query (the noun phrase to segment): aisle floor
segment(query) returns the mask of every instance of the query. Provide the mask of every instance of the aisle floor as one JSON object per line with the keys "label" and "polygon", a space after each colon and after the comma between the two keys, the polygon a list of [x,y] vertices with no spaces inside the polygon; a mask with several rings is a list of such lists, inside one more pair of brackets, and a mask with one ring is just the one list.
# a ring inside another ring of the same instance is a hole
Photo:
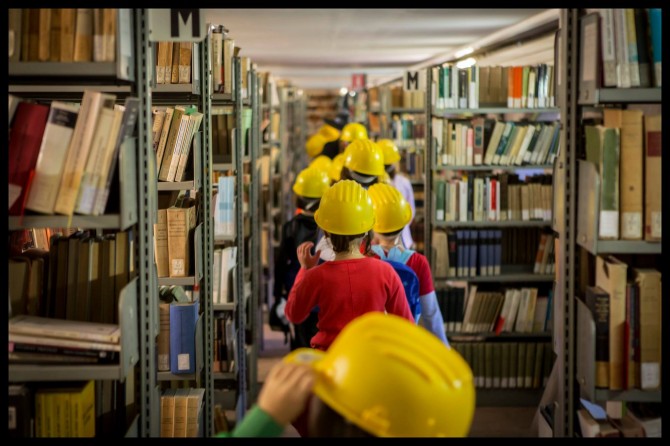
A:
{"label": "aisle floor", "polygon": [[[536,411],[536,407],[476,407],[473,423],[469,437],[537,437],[536,431],[530,427]],[[271,368],[289,351],[288,344],[284,344],[284,337],[283,333],[272,331],[265,323],[263,333],[264,338],[263,347],[259,354],[258,363],[258,379],[261,385]],[[293,427],[289,425],[284,432],[283,437],[295,437],[299,436]]]}

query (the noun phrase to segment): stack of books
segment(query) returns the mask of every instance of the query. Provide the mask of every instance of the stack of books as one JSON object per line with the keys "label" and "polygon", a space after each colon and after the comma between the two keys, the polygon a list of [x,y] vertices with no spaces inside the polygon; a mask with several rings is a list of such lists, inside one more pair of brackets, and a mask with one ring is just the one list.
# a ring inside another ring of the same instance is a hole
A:
{"label": "stack of books", "polygon": [[25,315],[14,316],[9,321],[9,334],[8,343],[10,363],[33,364],[118,364],[121,349],[120,340],[120,329],[118,325],[40,317]]}

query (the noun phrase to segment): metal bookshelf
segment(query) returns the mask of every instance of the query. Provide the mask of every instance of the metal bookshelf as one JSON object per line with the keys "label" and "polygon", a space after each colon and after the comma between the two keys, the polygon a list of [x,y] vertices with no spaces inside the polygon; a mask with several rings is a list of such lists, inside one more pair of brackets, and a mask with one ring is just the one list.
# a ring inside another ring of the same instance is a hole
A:
{"label": "metal bookshelf", "polygon": [[[120,213],[97,216],[28,215],[8,218],[10,231],[24,228],[75,227],[100,231],[105,229],[124,230],[132,227],[137,250],[132,267],[137,275],[118,293],[118,323],[121,328],[121,345],[120,358],[118,364],[64,365],[8,364],[8,377],[10,382],[42,383],[73,380],[116,381],[126,390],[141,395],[134,406],[137,413],[129,413],[130,417],[119,425],[124,436],[148,436],[152,420],[148,414],[151,404],[151,395],[147,394],[147,351],[153,351],[146,335],[152,325],[152,316],[149,304],[155,296],[150,287],[154,259],[144,254],[153,249],[152,223],[147,217],[151,212],[151,171],[148,167],[151,159],[151,146],[148,142],[146,129],[151,127],[150,113],[145,94],[148,80],[144,57],[146,33],[143,19],[145,10],[117,9],[118,30],[115,62],[82,62],[72,63],[50,62],[10,62],[8,69],[8,91],[20,97],[46,103],[56,100],[80,102],[85,89],[115,94],[120,104],[127,95],[140,98],[140,108],[135,136],[122,144],[118,166],[122,181],[112,186],[120,188]],[[141,376],[136,382],[134,376]]]}
{"label": "metal bookshelf", "polygon": [[434,227],[455,228],[487,228],[491,227],[498,228],[521,228],[526,227],[530,228],[534,227],[538,227],[538,228],[551,226],[551,221],[545,220],[512,221],[507,220],[505,221],[437,221],[433,220],[432,224]]}
{"label": "metal bookshelf", "polygon": [[497,170],[506,171],[529,170],[543,170],[552,169],[554,165],[548,165],[544,164],[542,165],[520,165],[508,166],[486,165],[466,166],[444,165],[432,165],[432,171],[452,170],[463,171],[488,171]]}

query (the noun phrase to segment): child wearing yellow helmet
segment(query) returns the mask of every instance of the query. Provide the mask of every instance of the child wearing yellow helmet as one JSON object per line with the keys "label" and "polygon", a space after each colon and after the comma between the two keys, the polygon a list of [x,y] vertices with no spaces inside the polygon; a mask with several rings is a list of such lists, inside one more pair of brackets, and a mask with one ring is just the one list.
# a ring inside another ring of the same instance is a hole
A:
{"label": "child wearing yellow helmet", "polygon": [[311,348],[326,350],[346,323],[366,312],[377,311],[395,314],[413,321],[406,299],[402,283],[391,266],[376,259],[363,255],[360,251],[361,240],[368,238],[365,245],[369,246],[370,232],[374,223],[373,205],[365,189],[352,180],[343,180],[330,187],[324,194],[314,217],[317,224],[331,241],[335,255],[333,261],[317,265],[320,252],[311,255],[310,251],[315,243],[311,241],[303,243],[297,247],[297,257],[301,267],[289,294],[285,309],[285,315],[290,322],[297,323],[304,321],[315,306],[319,306],[318,321],[318,332],[311,340]]}
{"label": "child wearing yellow helmet", "polygon": [[319,230],[314,218],[314,212],[318,209],[321,198],[330,185],[330,180],[327,173],[315,167],[308,167],[300,172],[297,176],[292,189],[296,197],[296,206],[300,211],[283,225],[279,250],[274,263],[274,286],[273,293],[275,301],[270,311],[270,326],[277,331],[283,331],[285,335],[285,341],[290,339],[290,346],[291,350],[301,347],[309,347],[309,341],[316,334],[317,310],[312,311],[302,323],[294,324],[294,330],[290,332],[288,322],[285,318],[283,308],[293,285],[300,266],[296,253],[297,246],[308,241],[315,243],[319,237]]}
{"label": "child wearing yellow helmet", "polygon": [[234,437],[279,436],[287,424],[293,421],[307,409],[310,413],[305,433],[307,437],[466,437],[470,430],[475,408],[475,387],[471,368],[457,351],[441,343],[423,329],[397,316],[373,312],[358,317],[345,326],[326,353],[310,349],[301,349],[291,352],[271,370],[258,396],[258,402],[232,432],[216,435]]}
{"label": "child wearing yellow helmet", "polygon": [[[389,179],[388,183],[400,191],[410,205],[413,215],[415,211],[415,200],[413,187],[409,179],[399,171],[399,162],[401,158],[398,148],[391,139],[380,139],[377,143],[382,150],[384,159],[384,169]],[[414,243],[410,228],[411,220],[403,229],[401,235],[401,240],[406,248],[411,248]]]}
{"label": "child wearing yellow helmet", "polygon": [[[414,272],[418,281],[418,289],[415,288],[417,309],[412,308],[412,296],[407,295],[408,291],[405,286],[406,293],[415,316],[419,313],[418,322],[442,341],[445,345],[449,345],[445,332],[443,317],[440,310],[435,292],[431,270],[428,261],[423,254],[405,248],[401,242],[401,232],[408,224],[412,217],[412,211],[408,203],[399,191],[391,185],[385,184],[375,184],[368,189],[368,194],[372,200],[375,213],[375,222],[373,229],[378,244],[372,246],[375,257],[387,260],[404,265]],[[401,272],[403,268],[394,266],[397,272]]]}

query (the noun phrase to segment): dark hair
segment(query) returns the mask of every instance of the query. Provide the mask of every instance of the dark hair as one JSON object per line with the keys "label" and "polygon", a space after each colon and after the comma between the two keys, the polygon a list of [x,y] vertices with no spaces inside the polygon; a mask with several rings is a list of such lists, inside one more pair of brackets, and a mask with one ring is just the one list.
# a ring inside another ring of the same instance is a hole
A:
{"label": "dark hair", "polygon": [[396,231],[385,233],[377,233],[380,235],[387,237],[394,237],[400,234],[404,228],[404,227]]}
{"label": "dark hair", "polygon": [[392,179],[395,177],[396,173],[396,169],[394,164],[389,164],[391,165],[385,165],[385,170],[391,179]]}
{"label": "dark hair", "polygon": [[329,406],[316,395],[312,395],[312,400],[310,404],[308,419],[308,437],[315,437],[376,437],[349,421]]}
{"label": "dark hair", "polygon": [[378,182],[379,180],[378,176],[364,174],[356,172],[357,175],[365,177],[370,177],[373,179],[368,183],[363,183],[355,179],[350,169],[346,167],[343,167],[341,173],[341,179],[347,179],[355,181],[359,184],[366,189],[372,185]]}
{"label": "dark hair", "polygon": [[320,198],[313,198],[303,197],[296,194],[296,206],[301,209],[313,212],[319,207],[320,203]]}
{"label": "dark hair", "polygon": [[372,231],[368,231],[367,233],[354,235],[343,235],[328,233],[325,234],[330,238],[334,253],[344,252],[348,251],[352,240],[365,236],[365,249],[363,254],[368,255],[370,251],[372,236]]}

